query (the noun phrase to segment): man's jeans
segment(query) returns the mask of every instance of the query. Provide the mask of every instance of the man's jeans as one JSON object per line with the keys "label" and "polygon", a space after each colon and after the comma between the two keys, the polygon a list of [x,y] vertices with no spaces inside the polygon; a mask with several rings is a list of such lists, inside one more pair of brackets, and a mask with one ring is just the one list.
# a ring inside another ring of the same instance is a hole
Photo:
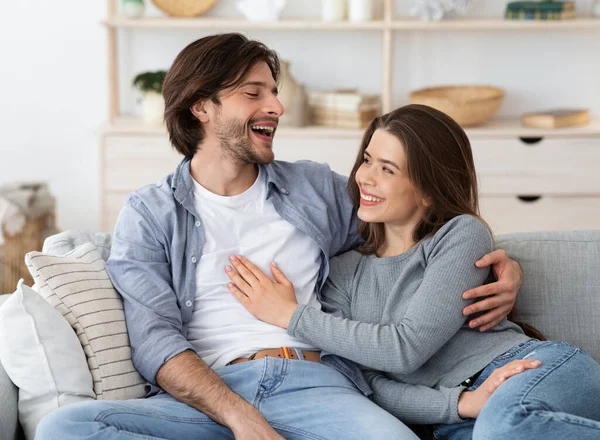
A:
{"label": "man's jeans", "polygon": [[[363,395],[346,376],[327,366],[315,362],[268,358],[223,367],[215,370],[228,387],[257,408],[280,435],[287,439],[386,439],[419,440],[416,436],[403,424]],[[166,394],[160,394],[151,398],[122,401],[94,401],[75,404],[57,410],[44,419],[38,427],[36,440],[58,439],[62,440],[81,439],[154,439],[159,438],[183,440],[188,439],[234,439],[232,432],[191,407],[178,401]]]}
{"label": "man's jeans", "polygon": [[496,358],[482,373],[469,390],[475,389],[497,368],[517,359],[537,359],[543,363],[539,368],[526,371],[510,378],[495,391],[486,403],[477,419],[449,425],[438,425],[434,433],[435,439],[464,440],[528,439],[558,440],[571,439],[584,440],[600,439],[600,365],[578,348],[565,343],[557,342],[531,340],[517,346]]}

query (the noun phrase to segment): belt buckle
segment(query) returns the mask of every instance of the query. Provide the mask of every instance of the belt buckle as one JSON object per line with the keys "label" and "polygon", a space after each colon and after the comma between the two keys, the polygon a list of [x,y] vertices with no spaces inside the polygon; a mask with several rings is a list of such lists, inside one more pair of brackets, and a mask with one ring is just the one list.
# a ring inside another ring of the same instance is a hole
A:
{"label": "belt buckle", "polygon": [[280,347],[281,352],[284,359],[292,359],[291,353],[289,347]]}

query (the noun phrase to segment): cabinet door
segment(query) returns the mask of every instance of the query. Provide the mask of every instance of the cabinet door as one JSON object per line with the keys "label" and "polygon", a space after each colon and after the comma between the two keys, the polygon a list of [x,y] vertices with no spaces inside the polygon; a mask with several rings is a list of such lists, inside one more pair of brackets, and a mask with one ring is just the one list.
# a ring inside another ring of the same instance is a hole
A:
{"label": "cabinet door", "polygon": [[506,197],[484,196],[480,197],[480,207],[482,216],[489,224],[495,234],[518,232],[531,232],[545,230],[567,230],[600,229],[600,193],[596,196],[568,197],[553,196],[531,197]]}
{"label": "cabinet door", "polygon": [[127,196],[130,192],[125,192],[123,193],[109,193],[102,196],[101,225],[101,232],[112,232],[117,219]]}
{"label": "cabinet door", "polygon": [[473,152],[480,183],[481,194],[490,195],[538,194],[564,195],[581,194],[600,194],[600,174],[597,169],[600,162],[600,137],[582,137],[580,138],[543,138],[522,140],[518,138],[474,139],[472,143]]}
{"label": "cabinet door", "polygon": [[154,183],[173,171],[182,158],[171,146],[166,136],[106,136],[105,141],[102,160],[103,164],[102,175],[103,179],[102,188],[103,192],[130,192],[149,184]]}
{"label": "cabinet door", "polygon": [[332,170],[340,174],[347,176],[350,172],[356,158],[360,143],[360,138],[352,139],[304,139],[283,138],[274,140],[274,153],[277,160],[291,161],[304,160],[309,160],[328,163]]}
{"label": "cabinet door", "polygon": [[[146,185],[154,183],[173,171],[182,158],[171,146],[166,136],[150,135],[111,135],[105,137],[102,153],[101,216],[101,227],[103,231],[111,231],[127,194],[132,192]],[[286,136],[274,140],[275,159],[288,161],[309,160],[328,163],[334,171],[344,175],[349,174],[358,150],[360,139],[298,139]]]}

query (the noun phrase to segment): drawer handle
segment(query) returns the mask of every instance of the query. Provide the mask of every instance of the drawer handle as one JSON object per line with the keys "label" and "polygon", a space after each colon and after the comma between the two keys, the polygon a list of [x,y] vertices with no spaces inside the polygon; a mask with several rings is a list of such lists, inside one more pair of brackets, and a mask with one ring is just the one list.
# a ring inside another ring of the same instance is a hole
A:
{"label": "drawer handle", "polygon": [[524,143],[529,145],[533,145],[538,143],[542,141],[543,139],[543,137],[519,137],[520,140]]}
{"label": "drawer handle", "polygon": [[540,195],[528,195],[530,196],[522,195],[518,195],[517,198],[521,201],[527,203],[533,203],[541,199],[543,197]]}

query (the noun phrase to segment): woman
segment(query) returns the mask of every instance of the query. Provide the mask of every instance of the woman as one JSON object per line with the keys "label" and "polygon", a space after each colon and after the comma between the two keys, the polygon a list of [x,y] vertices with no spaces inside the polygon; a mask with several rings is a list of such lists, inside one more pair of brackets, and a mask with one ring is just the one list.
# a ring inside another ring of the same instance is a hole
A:
{"label": "woman", "polygon": [[288,333],[328,352],[353,360],[363,366],[376,402],[405,422],[432,425],[437,439],[585,439],[600,438],[600,366],[583,351],[566,343],[543,341],[527,336],[519,326],[506,320],[485,333],[469,328],[461,311],[469,302],[461,298],[462,292],[483,284],[489,272],[471,263],[494,249],[492,236],[486,223],[479,217],[476,174],[469,141],[463,130],[448,116],[427,106],[409,105],[375,119],[367,129],[348,184],[360,221],[359,231],[366,241],[360,248],[333,259],[328,280],[321,293],[324,300],[342,310],[344,317],[331,315],[317,309],[297,304],[292,285],[274,263],[271,268],[275,282],[242,256],[232,259],[235,271],[228,267],[229,289],[256,318],[287,329]]}

